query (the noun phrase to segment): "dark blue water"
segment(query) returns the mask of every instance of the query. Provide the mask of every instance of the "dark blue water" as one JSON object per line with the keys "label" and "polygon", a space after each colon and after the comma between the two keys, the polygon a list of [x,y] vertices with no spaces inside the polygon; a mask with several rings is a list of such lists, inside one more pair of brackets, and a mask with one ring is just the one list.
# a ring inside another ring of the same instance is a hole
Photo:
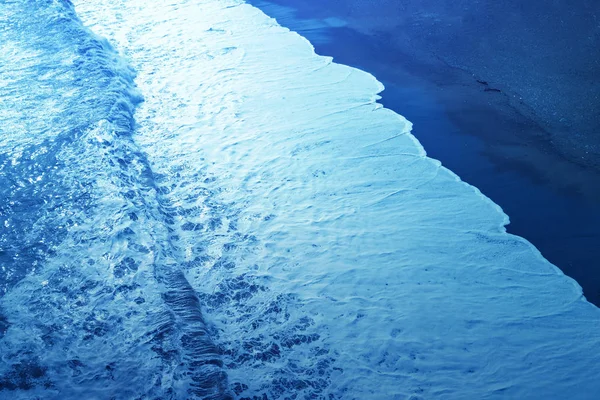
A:
{"label": "dark blue water", "polygon": [[[431,157],[438,159],[467,182],[474,185],[503,208],[511,220],[508,231],[531,241],[543,255],[581,285],[588,300],[598,305],[600,300],[600,175],[596,169],[576,164],[568,160],[551,144],[550,135],[541,126],[541,122],[530,118],[511,106],[508,96],[488,84],[481,77],[438,61],[425,49],[413,48],[411,42],[402,47],[395,38],[407,35],[399,27],[397,31],[383,27],[377,33],[369,34],[345,27],[329,27],[318,19],[323,16],[347,18],[350,4],[341,5],[334,1],[250,1],[284,25],[306,36],[315,46],[317,53],[334,57],[335,61],[365,70],[375,75],[386,86],[381,102],[414,123],[413,132]],[[367,18],[385,18],[396,13],[396,5],[383,1],[372,4]],[[444,19],[444,9],[440,9],[440,19]],[[458,48],[469,44],[453,43]],[[478,32],[482,37],[488,32]],[[463,39],[471,40],[473,34]],[[422,31],[424,37],[430,33]]]}

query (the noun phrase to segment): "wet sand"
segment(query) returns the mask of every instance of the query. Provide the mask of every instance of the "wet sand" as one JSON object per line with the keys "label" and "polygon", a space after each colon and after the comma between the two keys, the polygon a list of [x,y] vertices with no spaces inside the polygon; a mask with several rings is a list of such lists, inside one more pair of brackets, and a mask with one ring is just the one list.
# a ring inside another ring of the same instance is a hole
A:
{"label": "wet sand", "polygon": [[[594,101],[588,101],[588,114],[573,116],[571,126],[586,127],[587,133],[576,137],[549,118],[542,118],[549,103],[545,101],[527,101],[511,88],[528,78],[499,80],[505,73],[504,67],[486,75],[481,67],[472,67],[477,71],[456,67],[460,54],[451,61],[423,46],[421,38],[409,38],[406,31],[399,33],[397,24],[383,24],[376,29],[352,26],[348,22],[348,3],[277,0],[282,4],[295,7],[283,7],[272,2],[249,1],[286,26],[311,40],[319,54],[333,56],[335,61],[357,67],[375,75],[386,86],[381,103],[404,116],[414,123],[413,132],[430,154],[501,206],[510,217],[509,232],[525,237],[537,247],[543,255],[581,285],[588,300],[600,305],[600,220],[600,176],[598,158],[584,151],[594,148],[596,125]],[[529,96],[539,96],[541,88],[536,76],[527,82]],[[367,21],[377,21],[377,9],[371,9]],[[573,101],[573,110],[582,108],[582,101]],[[556,87],[547,97],[557,97],[560,90]],[[593,88],[586,87],[578,94],[590,92]],[[572,146],[574,138],[579,140],[577,146]],[[552,107],[564,107],[565,101]],[[585,160],[581,158],[582,151],[588,156]],[[385,10],[379,9],[379,15],[385,15]],[[353,10],[354,19],[360,10]]]}

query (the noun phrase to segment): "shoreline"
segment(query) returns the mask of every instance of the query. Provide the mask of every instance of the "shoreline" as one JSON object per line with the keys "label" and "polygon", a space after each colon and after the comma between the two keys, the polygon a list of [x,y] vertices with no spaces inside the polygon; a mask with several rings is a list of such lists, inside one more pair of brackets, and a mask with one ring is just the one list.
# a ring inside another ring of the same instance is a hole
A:
{"label": "shoreline", "polygon": [[437,159],[468,183],[475,186],[499,205],[511,219],[506,231],[531,241],[547,259],[580,284],[588,301],[600,305],[600,268],[594,269],[600,254],[596,245],[600,239],[600,171],[572,162],[552,146],[550,133],[511,104],[509,93],[496,90],[497,86],[479,77],[435,59],[425,51],[409,47],[397,50],[386,37],[366,35],[348,27],[332,26],[311,19],[310,8],[295,10],[262,2],[251,2],[279,22],[309,39],[318,53],[334,57],[334,61],[364,70],[374,75],[385,86],[380,103],[405,117],[413,123],[413,133],[421,143],[430,157]]}

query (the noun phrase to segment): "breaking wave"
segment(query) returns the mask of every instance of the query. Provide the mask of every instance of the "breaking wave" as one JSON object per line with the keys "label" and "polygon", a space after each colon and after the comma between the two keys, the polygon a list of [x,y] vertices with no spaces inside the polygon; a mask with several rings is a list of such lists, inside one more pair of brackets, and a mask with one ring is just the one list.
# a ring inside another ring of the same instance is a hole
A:
{"label": "breaking wave", "polygon": [[0,191],[3,229],[0,238],[2,269],[0,273],[2,321],[0,390],[13,398],[135,398],[184,398],[188,392],[204,398],[217,399],[229,398],[227,380],[222,364],[220,350],[212,341],[196,294],[183,274],[173,219],[177,211],[163,194],[146,157],[132,138],[135,127],[133,112],[142,99],[133,82],[134,72],[106,40],[84,28],[69,1],[37,1],[28,3],[12,2],[1,5],[6,13],[0,30],[3,61],[0,67],[1,124]]}

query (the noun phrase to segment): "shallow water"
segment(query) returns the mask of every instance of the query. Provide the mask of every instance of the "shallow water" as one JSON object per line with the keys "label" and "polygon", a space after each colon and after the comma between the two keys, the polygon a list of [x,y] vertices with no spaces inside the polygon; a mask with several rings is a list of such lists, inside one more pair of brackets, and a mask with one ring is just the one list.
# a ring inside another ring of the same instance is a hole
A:
{"label": "shallow water", "polygon": [[[385,85],[382,102],[385,106],[407,117],[414,125],[413,132],[431,156],[440,160],[464,180],[476,186],[503,208],[510,217],[509,232],[528,238],[551,261],[581,285],[588,300],[596,304],[600,303],[600,231],[600,175],[596,169],[579,165],[566,158],[555,149],[548,132],[540,126],[540,118],[532,119],[514,106],[503,93],[489,92],[490,84],[480,84],[476,78],[491,80],[505,67],[494,63],[474,73],[450,67],[435,57],[436,38],[427,49],[413,45],[420,27],[393,24],[361,29],[362,25],[372,25],[377,18],[382,21],[399,19],[397,5],[378,1],[378,7],[372,7],[363,21],[356,19],[356,11],[350,8],[351,3],[327,2],[276,2],[252,1],[259,7],[282,24],[300,32],[315,44],[318,53],[333,56],[336,61],[366,70],[378,77]],[[579,87],[580,93],[563,93],[573,99],[571,113],[578,113],[575,103],[584,99],[592,88],[578,85],[581,74],[561,72],[573,87]],[[414,10],[436,8],[429,4],[406,5],[406,21],[415,18]],[[589,101],[587,130],[591,132],[598,122],[594,118],[594,103]],[[547,46],[531,49],[536,59],[553,56]],[[468,34],[464,33],[456,38],[453,47],[470,46]],[[579,59],[573,61],[575,69],[585,67],[587,56],[573,49]],[[573,42],[584,27],[571,27],[569,40]],[[538,77],[530,74],[528,88],[536,84]],[[441,20],[451,19],[438,4]],[[494,36],[489,30],[479,31],[478,36]],[[478,24],[463,21],[473,31]],[[513,32],[515,36],[523,34],[517,25]],[[511,14],[510,7],[505,6],[504,15]],[[564,131],[562,136],[571,137],[573,132]],[[532,38],[524,37],[521,42],[531,42]],[[552,90],[559,92],[565,89],[561,86]],[[505,87],[495,79],[496,87]],[[479,54],[484,63],[485,54]],[[511,62],[517,62],[518,53]]]}
{"label": "shallow water", "polygon": [[[0,116],[14,138],[3,142],[2,196],[10,200],[2,211],[3,285],[0,325],[0,397],[13,398],[328,398],[526,398],[531,396],[585,398],[598,391],[599,311],[584,299],[578,285],[545,260],[531,244],[504,231],[508,216],[495,204],[424,153],[407,120],[375,103],[383,86],[368,74],[315,55],[309,41],[281,27],[255,8],[236,0],[174,1],[167,5],[142,1],[91,0],[74,2],[80,22],[67,2],[38,1],[37,9],[7,2],[12,22],[20,17],[46,21],[39,30],[2,29],[0,34],[22,33],[13,40],[18,55],[30,44],[38,51],[24,68],[1,64],[18,75],[2,83],[1,95],[12,100]],[[63,92],[38,92],[43,65]],[[46,47],[46,29],[68,27],[52,47]],[[57,107],[68,93],[75,97],[69,107]],[[36,128],[22,127],[33,119]],[[73,59],[63,66],[56,59]]]}

